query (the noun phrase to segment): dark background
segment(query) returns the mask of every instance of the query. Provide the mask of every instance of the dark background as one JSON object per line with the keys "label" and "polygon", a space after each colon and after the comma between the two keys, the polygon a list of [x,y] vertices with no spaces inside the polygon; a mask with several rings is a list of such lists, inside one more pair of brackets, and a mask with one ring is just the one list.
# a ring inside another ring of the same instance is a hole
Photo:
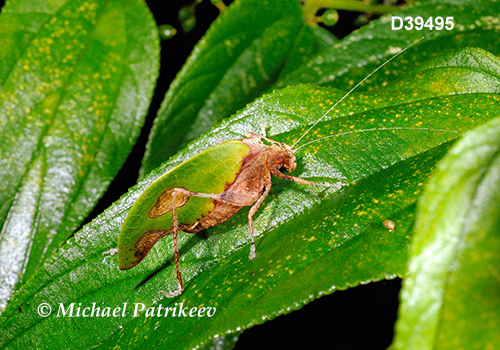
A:
{"label": "dark background", "polygon": [[[394,324],[397,316],[398,296],[401,285],[401,279],[383,281],[360,286],[321,297],[299,310],[244,331],[237,343],[235,349],[275,349],[304,347],[311,348],[322,348],[340,350],[355,350],[359,349],[384,350],[391,344]],[[157,111],[171,82],[186,60],[192,49],[218,15],[218,11],[209,1],[205,0],[196,7],[196,26],[188,33],[183,32],[178,16],[180,8],[189,4],[191,0],[146,0],[158,25],[169,24],[177,28],[177,35],[169,40],[161,40],[161,64],[159,79],[144,127],[138,141],[123,167],[85,223],[91,220],[101,213],[136,183],[137,178],[148,135]],[[340,39],[356,28],[357,13],[339,11],[340,21],[329,30]],[[0,0],[1,7],[5,1]]]}

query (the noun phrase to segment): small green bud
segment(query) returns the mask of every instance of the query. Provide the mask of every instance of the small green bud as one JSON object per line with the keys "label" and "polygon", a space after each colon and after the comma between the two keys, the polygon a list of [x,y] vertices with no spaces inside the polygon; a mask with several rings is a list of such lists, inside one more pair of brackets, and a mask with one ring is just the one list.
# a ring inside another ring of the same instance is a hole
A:
{"label": "small green bud", "polygon": [[337,10],[333,9],[329,9],[325,11],[321,18],[321,21],[327,26],[331,26],[335,25],[338,21],[339,17]]}
{"label": "small green bud", "polygon": [[159,33],[161,39],[166,40],[170,39],[177,33],[176,29],[172,26],[167,24],[163,24],[158,27]]}
{"label": "small green bud", "polygon": [[183,20],[182,26],[185,32],[189,32],[190,31],[195,27],[196,23],[196,18],[193,16],[190,17],[184,21]]}

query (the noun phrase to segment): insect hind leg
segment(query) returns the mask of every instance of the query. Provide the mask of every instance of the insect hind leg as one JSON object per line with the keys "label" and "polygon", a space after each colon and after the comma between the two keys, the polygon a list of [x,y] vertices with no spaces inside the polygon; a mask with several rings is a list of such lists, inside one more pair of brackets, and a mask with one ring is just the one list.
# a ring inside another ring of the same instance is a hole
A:
{"label": "insect hind leg", "polygon": [[184,191],[190,192],[186,190],[181,188],[175,188],[172,192],[173,199],[172,204],[173,233],[174,258],[174,262],[176,270],[176,275],[178,283],[178,288],[173,292],[168,292],[161,290],[157,293],[163,294],[168,298],[172,298],[182,293],[184,289],[182,274],[180,268],[179,256],[178,241],[178,236],[179,228],[177,214],[176,197],[180,194],[185,195]]}
{"label": "insect hind leg", "polygon": [[[177,213],[178,203],[185,204],[184,201],[178,201],[177,195],[182,198],[191,197],[200,197],[219,201],[236,206],[242,206],[242,203],[235,203],[224,198],[223,194],[212,194],[192,192],[183,188],[172,188],[170,193],[173,197],[171,201],[172,214],[173,226],[172,235],[173,233],[174,259],[178,284],[178,288],[173,292],[162,291],[157,292],[164,295],[168,298],[172,298],[181,294],[184,289],[182,274],[180,267],[178,241],[178,232],[180,231]],[[253,222],[252,217],[269,192],[270,188],[270,179],[265,179],[269,182],[268,186],[266,182],[266,191],[253,206],[249,215],[249,220],[251,233],[252,243],[250,258],[255,257],[255,247],[253,233]]]}
{"label": "insect hind leg", "polygon": [[173,292],[169,292],[161,290],[157,292],[162,294],[168,298],[172,298],[179,295],[183,292],[184,288],[182,273],[180,267],[180,255],[178,245],[178,232],[180,231],[178,219],[177,214],[177,197],[199,197],[218,200],[221,200],[220,195],[199,193],[189,191],[183,188],[173,188],[171,193],[172,197],[172,209],[173,231],[172,233],[173,237],[174,257],[174,262],[176,271],[176,275],[178,284],[178,288]]}

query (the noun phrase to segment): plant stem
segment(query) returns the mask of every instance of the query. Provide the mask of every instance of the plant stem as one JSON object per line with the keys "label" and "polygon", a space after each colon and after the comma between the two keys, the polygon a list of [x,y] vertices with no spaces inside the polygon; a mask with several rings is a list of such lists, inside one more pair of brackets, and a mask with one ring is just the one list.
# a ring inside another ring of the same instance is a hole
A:
{"label": "plant stem", "polygon": [[366,12],[376,14],[384,14],[393,12],[400,9],[400,6],[388,5],[375,5],[367,4],[362,1],[356,0],[306,0],[304,4],[304,11],[309,22],[311,22],[319,8],[333,8],[339,10],[345,10],[362,12]]}

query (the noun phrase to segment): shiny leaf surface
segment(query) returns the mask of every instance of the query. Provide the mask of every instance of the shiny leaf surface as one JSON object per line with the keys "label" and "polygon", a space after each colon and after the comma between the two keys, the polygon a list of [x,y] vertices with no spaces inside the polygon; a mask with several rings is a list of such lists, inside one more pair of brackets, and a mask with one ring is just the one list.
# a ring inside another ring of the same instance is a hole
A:
{"label": "shiny leaf surface", "polygon": [[136,140],[144,120],[158,72],[158,40],[153,18],[143,3],[135,0],[117,1],[92,1],[68,0],[64,1],[10,1],[2,10],[0,17],[0,132],[0,272],[0,308],[4,307],[19,282],[28,280],[50,255],[54,253],[84,220],[124,162]]}
{"label": "shiny leaf surface", "polygon": [[[324,294],[371,281],[402,275],[405,271],[414,207],[424,182],[432,172],[434,165],[461,134],[500,113],[500,64],[498,58],[481,50],[466,49],[429,61],[417,71],[376,92],[353,94],[333,111],[296,148],[298,167],[293,175],[337,183],[340,188],[312,188],[274,179],[271,194],[256,215],[257,258],[248,260],[249,244],[246,208],[221,225],[195,235],[180,235],[181,266],[186,283],[186,292],[174,299],[159,299],[158,289],[176,289],[170,236],[159,242],[139,266],[125,272],[118,270],[116,257],[103,257],[102,252],[116,246],[119,231],[131,206],[150,184],[172,168],[203,150],[222,141],[243,137],[249,131],[259,132],[262,123],[266,123],[268,134],[276,140],[291,144],[344,94],[339,90],[300,85],[279,90],[256,101],[234,117],[203,136],[145,178],[105,212],[75,235],[36,275],[17,295],[1,318],[0,344],[16,350],[31,344],[62,348],[77,344],[82,347],[120,348],[182,348],[199,346],[217,338],[289,312]],[[128,303],[126,317],[86,318],[41,317],[36,313],[39,303],[48,303],[55,311],[61,302],[67,307],[73,302],[90,308],[93,302],[113,308]],[[213,317],[164,317],[157,314],[160,305],[166,307],[216,307]],[[135,303],[144,303],[144,310],[136,317],[132,317]],[[382,224],[388,218],[396,225],[392,232]]]}
{"label": "shiny leaf surface", "polygon": [[495,349],[500,347],[500,334],[497,329],[500,322],[500,238],[498,230],[500,226],[500,214],[498,204],[500,200],[500,119],[496,118],[487,124],[473,130],[451,149],[449,153],[439,164],[438,170],[428,183],[420,200],[409,268],[409,276],[404,282],[402,293],[402,305],[398,322],[395,349]]}

